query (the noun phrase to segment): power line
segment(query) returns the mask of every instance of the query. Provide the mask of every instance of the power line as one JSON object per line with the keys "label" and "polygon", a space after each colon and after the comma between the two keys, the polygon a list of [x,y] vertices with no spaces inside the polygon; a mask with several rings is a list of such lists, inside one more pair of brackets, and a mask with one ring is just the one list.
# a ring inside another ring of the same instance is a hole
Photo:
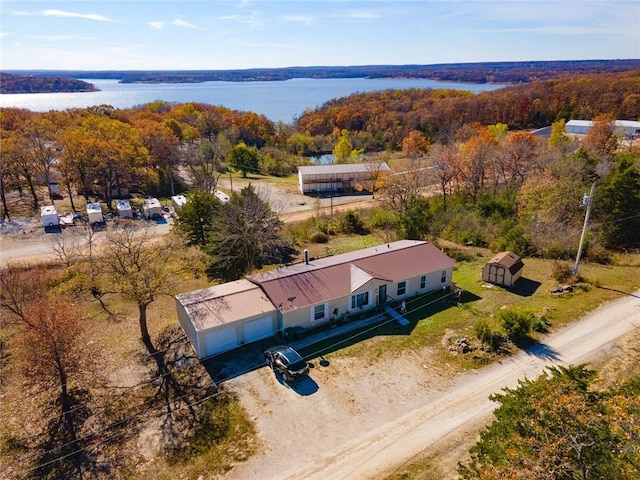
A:
{"label": "power line", "polygon": [[[169,406],[189,396],[191,394],[184,394],[169,401],[146,409],[126,417],[110,424],[94,432],[91,432],[79,438],[62,445],[46,451],[38,456],[42,456],[80,442],[91,439],[99,434],[122,425],[126,425],[132,420],[139,417],[148,412]],[[357,338],[396,321],[395,319],[391,318],[358,332],[353,335],[331,344],[303,357],[305,360],[316,357],[322,352]],[[25,475],[64,459],[87,450],[91,446],[87,445],[67,454],[52,459],[42,464],[36,466],[23,472]],[[189,403],[183,405],[179,404],[175,409],[160,416],[168,415],[175,411],[194,406],[216,397],[226,392],[219,390],[218,391]],[[406,313],[411,314],[425,307],[441,301],[455,293],[451,292],[447,294],[415,308]],[[233,378],[246,374],[253,370],[256,366],[252,366],[229,377],[220,379],[218,383],[222,383]],[[95,446],[122,434],[112,435],[93,444]],[[223,354],[217,354],[202,359],[201,362],[212,359]],[[251,381],[247,380],[239,385],[240,387],[248,385]],[[262,366],[262,363],[257,366]]]}

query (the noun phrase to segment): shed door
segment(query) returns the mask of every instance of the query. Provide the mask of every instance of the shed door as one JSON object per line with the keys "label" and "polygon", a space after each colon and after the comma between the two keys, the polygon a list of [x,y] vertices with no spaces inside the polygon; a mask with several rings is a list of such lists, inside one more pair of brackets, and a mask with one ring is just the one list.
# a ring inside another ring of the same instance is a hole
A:
{"label": "shed door", "polygon": [[205,348],[204,357],[230,350],[240,345],[239,342],[235,325],[229,325],[207,333],[205,337]]}
{"label": "shed door", "polygon": [[491,265],[489,273],[489,282],[497,284],[503,284],[505,279],[504,276],[505,272],[503,267],[498,265]]}
{"label": "shed door", "polygon": [[248,343],[266,338],[274,335],[273,321],[271,316],[255,320],[243,324],[243,337],[244,343]]}

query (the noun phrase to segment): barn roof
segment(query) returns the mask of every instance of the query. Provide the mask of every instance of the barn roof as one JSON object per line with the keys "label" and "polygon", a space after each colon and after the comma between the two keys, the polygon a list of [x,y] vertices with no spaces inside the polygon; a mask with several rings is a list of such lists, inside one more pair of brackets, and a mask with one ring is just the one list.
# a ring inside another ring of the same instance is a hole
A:
{"label": "barn roof", "polygon": [[454,261],[430,242],[403,240],[339,255],[312,260],[307,263],[301,263],[250,276],[247,279],[262,287],[275,306],[283,312],[294,310],[300,307],[313,305],[349,295],[373,278],[389,281],[398,281],[432,272],[439,272],[454,265]]}
{"label": "barn roof", "polygon": [[344,164],[321,165],[305,166],[299,166],[298,171],[303,175],[336,174],[355,173],[367,173],[375,171],[390,171],[389,166],[384,162],[380,163],[366,163]]}
{"label": "barn roof", "polygon": [[524,263],[520,257],[514,253],[509,251],[501,252],[495,255],[488,263],[493,264],[501,265],[509,270],[511,274],[514,274],[522,268],[524,267]]}
{"label": "barn roof", "polygon": [[244,279],[242,279],[202,289],[179,294],[175,298],[181,303],[197,330],[201,330],[274,311],[274,307],[259,286]]}

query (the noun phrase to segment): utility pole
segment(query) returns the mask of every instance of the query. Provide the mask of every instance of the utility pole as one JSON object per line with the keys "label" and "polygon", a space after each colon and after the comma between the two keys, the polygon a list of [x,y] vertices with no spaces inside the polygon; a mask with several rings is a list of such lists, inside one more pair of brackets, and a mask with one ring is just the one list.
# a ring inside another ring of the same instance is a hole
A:
{"label": "utility pole", "polygon": [[586,211],[584,223],[578,250],[575,264],[573,268],[573,272],[574,276],[578,276],[579,263],[584,242],[587,227],[590,214],[595,187],[595,182],[593,182],[591,186],[590,194],[583,197],[583,205],[586,205],[587,209]]}

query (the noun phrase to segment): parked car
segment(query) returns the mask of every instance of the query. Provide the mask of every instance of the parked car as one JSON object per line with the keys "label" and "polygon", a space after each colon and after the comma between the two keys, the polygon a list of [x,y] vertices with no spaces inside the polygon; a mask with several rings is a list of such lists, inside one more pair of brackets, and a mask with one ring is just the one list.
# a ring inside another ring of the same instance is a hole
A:
{"label": "parked car", "polygon": [[275,373],[280,372],[285,382],[291,382],[297,378],[308,374],[309,370],[309,366],[299,353],[290,346],[283,345],[279,345],[267,349],[264,353],[266,363]]}

